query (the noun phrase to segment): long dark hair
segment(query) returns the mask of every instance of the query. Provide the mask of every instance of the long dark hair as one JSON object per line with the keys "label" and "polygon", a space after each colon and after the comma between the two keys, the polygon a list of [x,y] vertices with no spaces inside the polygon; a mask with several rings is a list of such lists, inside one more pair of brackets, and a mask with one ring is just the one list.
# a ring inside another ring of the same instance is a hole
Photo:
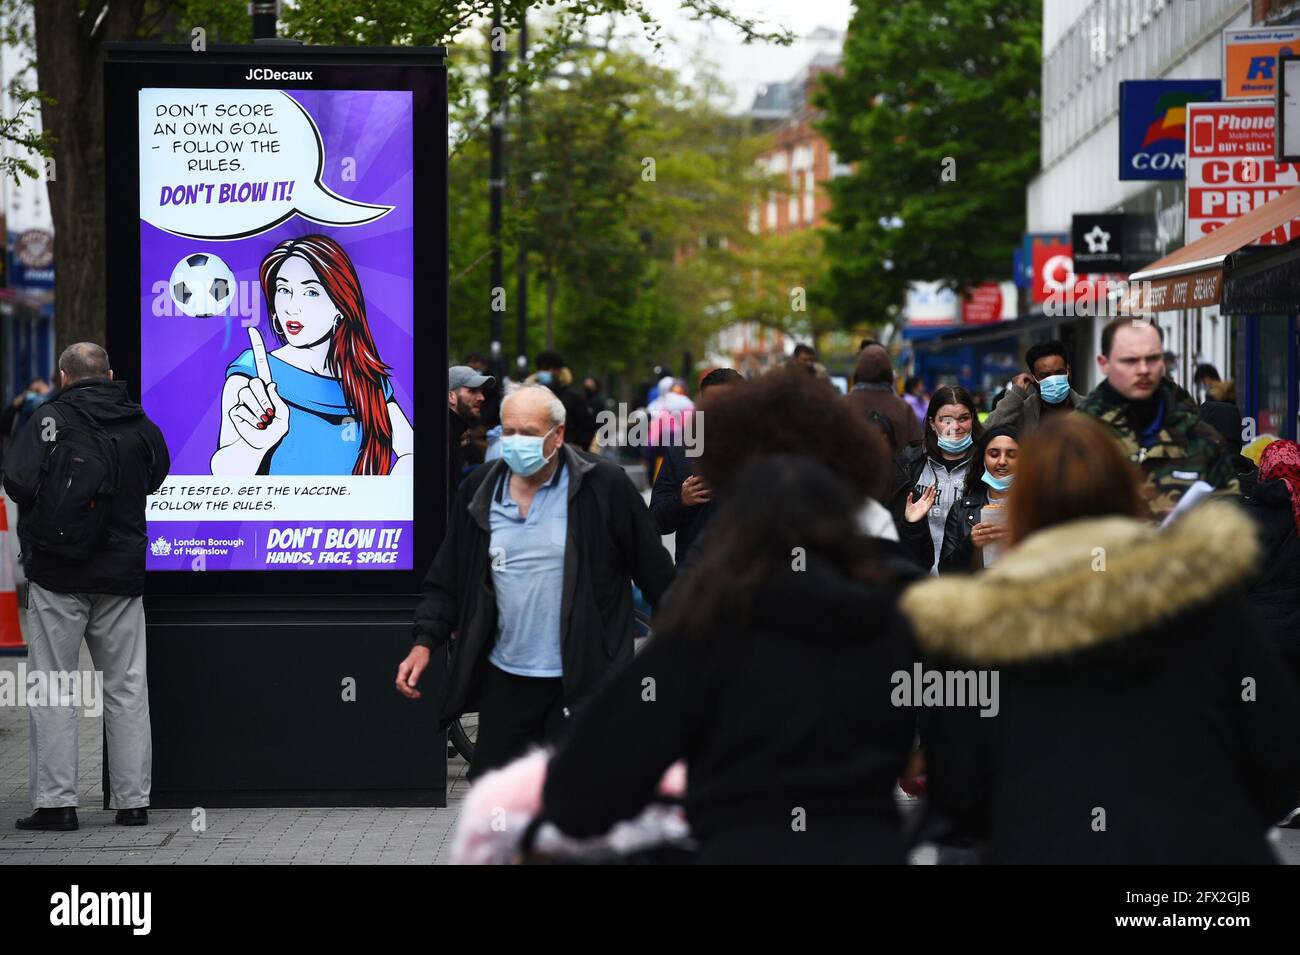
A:
{"label": "long dark hair", "polygon": [[975,453],[967,470],[964,494],[969,497],[982,485],[982,478],[985,472],[984,459],[989,445],[995,438],[1003,436],[1009,437],[1020,445],[1020,430],[1010,425],[999,425],[992,428],[985,430],[974,447]]}
{"label": "long dark hair", "polygon": [[747,463],[761,455],[788,454],[801,455],[823,463],[858,493],[879,498],[887,483],[891,456],[884,436],[829,383],[805,372],[802,368],[779,368],[753,381],[709,388],[697,406],[696,414],[704,416],[704,452],[695,468],[717,495],[725,496]]}
{"label": "long dark hair", "polygon": [[673,589],[669,603],[653,623],[657,633],[706,638],[725,633],[742,634],[750,623],[753,603],[778,573],[791,571],[795,553],[828,563],[846,578],[871,583],[885,578],[873,541],[858,530],[857,518],[866,499],[819,462],[804,456],[781,454],[755,457],[742,469],[724,506],[709,524],[706,555]]}
{"label": "long dark hair", "polygon": [[960,386],[945,385],[936,389],[931,398],[926,414],[924,444],[929,456],[937,460],[944,460],[943,453],[939,447],[935,430],[930,426],[941,408],[946,405],[956,404],[965,406],[970,412],[973,418],[971,436],[973,442],[978,443],[981,439],[983,431],[974,399],[968,391]]}
{"label": "long dark hair", "polygon": [[294,256],[304,259],[317,275],[342,318],[333,331],[324,363],[339,380],[349,409],[358,420],[362,435],[361,448],[352,473],[359,475],[387,475],[392,465],[392,425],[384,394],[389,368],[380,358],[367,321],[365,302],[355,268],[343,247],[327,236],[316,234],[283,241],[267,254],[260,266],[260,281],[273,321],[273,327],[282,344],[287,341],[274,311],[276,279],[285,261]]}

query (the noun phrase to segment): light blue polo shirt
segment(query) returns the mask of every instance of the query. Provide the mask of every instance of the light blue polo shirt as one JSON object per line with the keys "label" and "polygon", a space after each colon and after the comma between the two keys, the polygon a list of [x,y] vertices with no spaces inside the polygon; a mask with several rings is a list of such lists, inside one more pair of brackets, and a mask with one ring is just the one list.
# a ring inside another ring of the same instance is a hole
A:
{"label": "light blue polo shirt", "polygon": [[568,470],[562,463],[550,480],[536,491],[525,519],[509,493],[510,473],[508,469],[494,494],[490,512],[489,558],[498,609],[496,641],[489,658],[491,663],[503,671],[519,676],[552,678],[562,676],[561,631],[561,611],[568,512]]}

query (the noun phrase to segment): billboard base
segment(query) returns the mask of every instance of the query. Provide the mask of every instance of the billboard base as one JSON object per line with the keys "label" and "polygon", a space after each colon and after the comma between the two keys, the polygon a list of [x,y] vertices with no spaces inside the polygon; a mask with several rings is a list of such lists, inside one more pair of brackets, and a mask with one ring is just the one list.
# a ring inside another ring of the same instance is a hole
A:
{"label": "billboard base", "polygon": [[393,687],[398,664],[410,649],[414,597],[291,598],[269,595],[214,598],[146,597],[150,705],[153,739],[153,808],[406,806],[441,807],[446,805],[446,735],[437,731],[437,713],[445,676],[445,658],[438,654],[421,681],[422,699],[406,700]]}

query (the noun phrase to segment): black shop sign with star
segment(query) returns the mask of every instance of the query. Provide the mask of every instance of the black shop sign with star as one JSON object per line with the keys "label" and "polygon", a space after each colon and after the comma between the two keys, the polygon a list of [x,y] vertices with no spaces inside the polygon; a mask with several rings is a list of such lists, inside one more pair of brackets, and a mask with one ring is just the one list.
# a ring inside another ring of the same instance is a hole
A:
{"label": "black shop sign with star", "polygon": [[1098,213],[1094,214],[1075,214],[1072,218],[1072,255],[1075,274],[1128,272],[1141,267],[1146,260],[1138,247],[1135,216],[1118,213]]}

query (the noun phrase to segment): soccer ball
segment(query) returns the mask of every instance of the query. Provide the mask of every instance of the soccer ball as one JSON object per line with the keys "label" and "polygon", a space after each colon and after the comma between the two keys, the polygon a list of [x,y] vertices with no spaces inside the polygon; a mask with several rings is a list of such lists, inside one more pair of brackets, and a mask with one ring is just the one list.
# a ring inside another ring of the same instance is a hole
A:
{"label": "soccer ball", "polygon": [[210,253],[197,252],[186,256],[178,262],[172,272],[169,284],[171,297],[176,307],[182,314],[192,317],[210,317],[225,312],[234,298],[235,282],[232,271],[222,259]]}

